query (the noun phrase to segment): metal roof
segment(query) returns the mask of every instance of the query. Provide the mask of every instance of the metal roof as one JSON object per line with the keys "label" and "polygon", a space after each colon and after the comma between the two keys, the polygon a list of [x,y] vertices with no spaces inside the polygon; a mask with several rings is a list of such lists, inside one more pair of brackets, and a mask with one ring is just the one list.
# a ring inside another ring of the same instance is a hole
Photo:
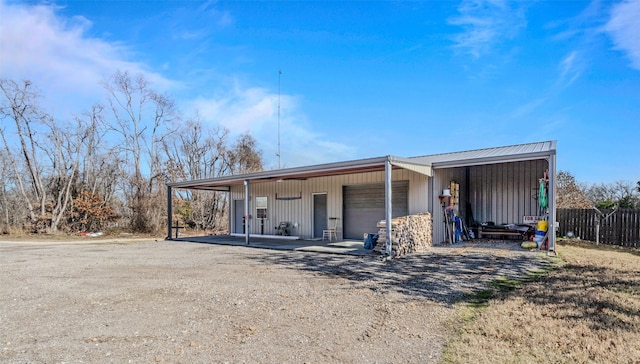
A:
{"label": "metal roof", "polygon": [[199,189],[207,190],[228,191],[232,185],[242,185],[246,179],[252,183],[267,182],[281,180],[302,180],[315,177],[369,172],[384,171],[386,162],[390,161],[393,167],[407,169],[430,176],[432,175],[432,169],[495,163],[501,163],[524,160],[541,159],[555,153],[556,142],[552,141],[542,142],[467,151],[407,158],[388,156],[314,165],[281,169],[188,181],[168,183],[167,185],[174,188]]}
{"label": "metal roof", "polygon": [[197,180],[180,182],[169,183],[168,186],[179,188],[206,189],[215,190],[228,190],[229,186],[244,184],[245,179],[254,182],[265,182],[281,180],[297,180],[315,177],[368,172],[384,170],[387,157],[380,157],[378,158],[373,158],[306,166],[265,171]]}
{"label": "metal roof", "polygon": [[541,159],[547,157],[556,153],[556,141],[545,141],[540,142],[474,150],[424,156],[420,157],[408,158],[411,160],[419,161],[419,163],[427,163],[431,164],[433,168],[447,168],[459,166],[466,166],[497,163],[503,163],[528,160]]}

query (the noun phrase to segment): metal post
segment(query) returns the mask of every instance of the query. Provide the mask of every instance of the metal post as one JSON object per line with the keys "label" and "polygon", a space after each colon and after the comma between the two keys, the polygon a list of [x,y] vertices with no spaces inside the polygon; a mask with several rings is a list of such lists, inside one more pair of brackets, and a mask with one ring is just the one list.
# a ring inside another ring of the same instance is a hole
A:
{"label": "metal post", "polygon": [[167,232],[167,240],[172,240],[172,191],[172,187],[171,186],[167,186],[167,227],[168,225]]}
{"label": "metal post", "polygon": [[[228,227],[228,231],[230,234],[233,230],[232,229],[232,202],[233,204],[232,196],[231,191],[227,192],[227,207],[228,217],[227,221]],[[233,216],[235,216],[235,211],[233,211]],[[235,209],[235,205],[233,208]],[[234,224],[236,223],[235,221]]]}
{"label": "metal post", "polygon": [[245,243],[248,245],[250,242],[250,216],[249,212],[250,204],[249,202],[250,198],[250,189],[249,180],[244,180],[245,192],[244,210],[245,230]]}
{"label": "metal post", "polygon": [[392,243],[391,239],[392,219],[392,167],[391,162],[388,157],[385,163],[385,209],[386,231],[386,251],[387,255],[392,256]]}
{"label": "metal post", "polygon": [[280,92],[281,78],[282,72],[283,71],[279,70],[278,89],[278,132],[277,149],[278,165],[278,169],[282,168],[281,167],[281,161],[280,140]]}
{"label": "metal post", "polygon": [[556,168],[556,157],[555,153],[549,156],[549,176],[548,174],[549,182],[549,202],[548,206],[549,212],[548,232],[549,238],[549,243],[547,248],[549,252],[551,251],[556,252],[555,248],[556,236]]}

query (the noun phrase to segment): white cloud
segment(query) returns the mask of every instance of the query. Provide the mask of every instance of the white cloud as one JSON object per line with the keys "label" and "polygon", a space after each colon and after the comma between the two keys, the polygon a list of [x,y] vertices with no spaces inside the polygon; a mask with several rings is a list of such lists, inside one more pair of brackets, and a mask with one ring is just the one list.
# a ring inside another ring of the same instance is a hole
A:
{"label": "white cloud", "polygon": [[582,72],[583,66],[582,62],[577,51],[571,51],[566,57],[562,59],[559,65],[560,75],[557,84],[561,88],[563,88],[571,85],[574,81],[578,79]]}
{"label": "white cloud", "polygon": [[459,16],[450,19],[449,23],[463,28],[464,32],[458,34],[453,38],[456,43],[455,47],[459,48],[477,58],[489,52],[497,44],[505,39],[513,39],[526,24],[526,20],[524,16],[524,9],[521,7],[511,8],[512,3],[500,0],[463,0],[461,4],[458,8]]}
{"label": "white cloud", "polygon": [[[187,79],[180,83],[169,80],[159,73],[151,71],[148,66],[134,59],[135,49],[130,45],[88,37],[88,31],[92,25],[91,20],[83,17],[67,18],[60,16],[55,6],[7,4],[0,0],[0,77],[18,80],[28,79],[41,90],[45,98],[42,105],[57,116],[64,114],[80,113],[104,98],[104,92],[99,83],[117,70],[127,71],[131,74],[143,73],[154,89],[166,92],[179,91],[189,94],[198,94],[201,90],[185,89],[190,85],[198,84]],[[223,75],[209,81],[223,85],[224,90],[210,97],[201,97],[181,102],[187,111],[196,109],[204,120],[226,127],[236,136],[247,131],[256,139],[268,165],[277,166],[278,95],[268,89],[242,85],[238,81],[224,86],[224,79],[233,79],[233,75]],[[281,95],[281,164],[288,167],[342,160],[353,154],[354,148],[330,141],[330,136],[314,133],[298,103],[298,98],[288,95]],[[223,26],[233,21],[230,14],[217,14]],[[166,62],[162,67],[170,68]]]}
{"label": "white cloud", "polygon": [[610,36],[615,44],[615,48],[626,52],[631,61],[632,67],[640,70],[640,1],[636,0],[627,0],[613,6],[611,10],[611,16],[604,29]]}
{"label": "white cloud", "polygon": [[167,89],[172,82],[158,74],[148,71],[143,64],[127,60],[129,51],[124,45],[87,37],[86,32],[92,25],[91,21],[83,17],[76,17],[69,19],[58,16],[55,6],[8,4],[0,1],[0,77],[19,80],[28,79],[41,89],[56,113],[78,112],[99,101],[104,93],[98,83],[118,69],[135,74],[142,73],[159,89]]}
{"label": "white cloud", "polygon": [[[198,97],[191,103],[193,108],[198,110],[199,114],[206,120],[215,122],[237,134],[252,130],[261,129],[268,123],[277,123],[277,101],[278,95],[269,93],[268,90],[259,88],[243,88],[236,81],[234,86],[228,90],[222,91],[210,98]],[[281,98],[281,104],[288,101],[288,97]]]}
{"label": "white cloud", "polygon": [[512,111],[509,115],[511,119],[520,120],[524,118],[528,118],[548,100],[545,96],[540,98],[534,99],[530,101],[525,104],[519,106]]}
{"label": "white cloud", "polygon": [[280,129],[280,151],[282,167],[290,167],[344,160],[346,156],[351,155],[356,151],[353,147],[328,140],[330,136],[320,134],[312,131],[308,124],[306,116],[300,109],[298,98],[290,95],[280,95],[280,121],[278,122],[278,94],[262,88],[243,87],[236,80],[234,86],[209,98],[200,97],[191,102],[190,109],[195,109],[206,122],[216,123],[230,130],[232,134],[237,135],[248,131],[258,141],[268,167],[276,167],[278,163],[276,155],[278,150],[278,123]]}

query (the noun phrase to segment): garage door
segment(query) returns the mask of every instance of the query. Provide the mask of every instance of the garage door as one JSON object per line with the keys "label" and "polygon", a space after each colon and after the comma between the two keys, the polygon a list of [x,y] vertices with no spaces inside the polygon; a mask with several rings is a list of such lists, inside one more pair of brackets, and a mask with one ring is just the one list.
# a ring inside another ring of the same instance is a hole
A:
{"label": "garage door", "polygon": [[[378,233],[377,222],[385,219],[385,204],[384,183],[379,184],[373,184],[344,186],[343,190],[344,212],[343,231],[344,238],[360,240],[363,238],[363,233]],[[397,181],[392,183],[392,217],[404,216],[408,214],[408,181]]]}

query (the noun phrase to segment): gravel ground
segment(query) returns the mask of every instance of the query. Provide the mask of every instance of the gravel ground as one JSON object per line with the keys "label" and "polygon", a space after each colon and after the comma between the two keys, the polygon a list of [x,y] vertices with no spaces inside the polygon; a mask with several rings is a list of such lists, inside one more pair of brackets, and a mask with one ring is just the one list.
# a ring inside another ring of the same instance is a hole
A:
{"label": "gravel ground", "polygon": [[166,241],[56,242],[5,242],[0,242],[0,362],[74,362],[201,362],[321,363],[330,362],[373,363],[428,363],[440,361],[455,312],[453,305],[499,276],[514,278],[553,262],[543,254],[515,249],[515,244],[471,244],[432,248],[428,252],[386,262],[377,257],[360,257]]}

